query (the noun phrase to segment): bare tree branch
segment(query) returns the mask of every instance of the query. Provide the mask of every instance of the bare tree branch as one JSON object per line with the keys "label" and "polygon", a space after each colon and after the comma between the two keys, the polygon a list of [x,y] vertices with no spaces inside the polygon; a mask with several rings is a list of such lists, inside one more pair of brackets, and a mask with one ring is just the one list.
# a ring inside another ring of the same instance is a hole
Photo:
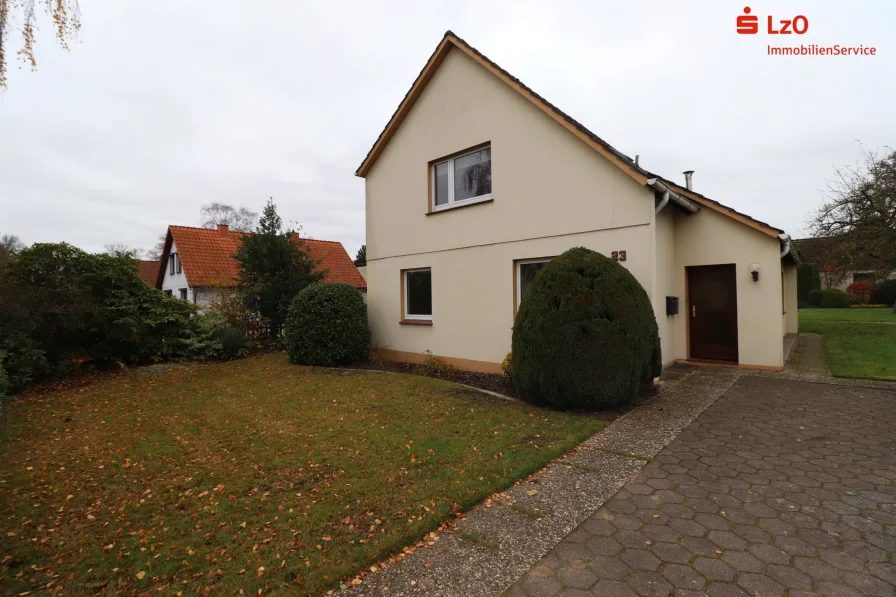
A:
{"label": "bare tree branch", "polygon": [[251,232],[254,228],[258,218],[258,214],[246,208],[242,207],[238,209],[228,204],[214,202],[210,204],[203,205],[200,212],[201,224],[202,228],[214,228],[219,225],[228,225],[231,230],[242,232]]}
{"label": "bare tree branch", "polygon": [[824,267],[833,278],[841,277],[850,271],[863,270],[873,271],[879,279],[887,277],[896,270],[896,152],[887,147],[884,156],[862,147],[863,163],[835,169],[835,177],[828,182],[824,194],[825,202],[811,217],[809,223],[814,237],[827,239],[824,255]]}

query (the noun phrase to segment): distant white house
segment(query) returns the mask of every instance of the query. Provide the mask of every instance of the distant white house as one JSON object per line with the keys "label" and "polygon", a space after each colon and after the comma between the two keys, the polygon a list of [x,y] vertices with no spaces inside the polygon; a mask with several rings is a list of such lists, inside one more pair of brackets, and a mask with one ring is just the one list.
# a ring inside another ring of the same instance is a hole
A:
{"label": "distant white house", "polygon": [[[844,291],[854,282],[879,282],[881,277],[872,269],[859,269],[842,272],[835,267],[828,255],[830,243],[830,239],[824,238],[805,238],[803,239],[793,239],[793,244],[799,254],[802,261],[813,264],[818,269],[822,288],[838,289]],[[889,276],[883,278],[896,279],[896,272],[892,272]],[[862,264],[863,259],[857,261]]]}
{"label": "distant white house", "polygon": [[[210,306],[220,294],[220,289],[235,286],[238,270],[234,256],[245,233],[230,231],[228,225],[221,225],[214,229],[179,226],[169,226],[155,286],[170,296],[191,302],[200,306]],[[342,282],[353,286],[366,295],[366,283],[341,243],[332,241],[301,239],[313,259],[319,262],[319,270],[326,270],[325,282]]]}

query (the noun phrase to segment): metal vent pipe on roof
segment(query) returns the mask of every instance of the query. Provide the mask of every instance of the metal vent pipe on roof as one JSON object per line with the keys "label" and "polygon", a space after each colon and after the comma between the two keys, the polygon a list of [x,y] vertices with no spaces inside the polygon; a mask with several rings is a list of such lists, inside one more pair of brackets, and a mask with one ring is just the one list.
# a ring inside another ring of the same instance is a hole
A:
{"label": "metal vent pipe on roof", "polygon": [[687,190],[693,190],[693,186],[692,177],[694,173],[693,170],[683,171],[685,177],[686,185]]}

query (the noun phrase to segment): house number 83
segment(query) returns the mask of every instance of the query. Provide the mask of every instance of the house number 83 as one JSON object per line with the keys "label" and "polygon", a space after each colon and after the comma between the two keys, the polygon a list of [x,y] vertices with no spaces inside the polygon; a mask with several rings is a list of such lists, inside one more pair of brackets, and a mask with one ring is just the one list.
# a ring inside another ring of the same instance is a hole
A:
{"label": "house number 83", "polygon": [[614,251],[611,253],[611,257],[614,261],[618,261],[622,262],[626,261],[626,250],[621,250],[619,251]]}

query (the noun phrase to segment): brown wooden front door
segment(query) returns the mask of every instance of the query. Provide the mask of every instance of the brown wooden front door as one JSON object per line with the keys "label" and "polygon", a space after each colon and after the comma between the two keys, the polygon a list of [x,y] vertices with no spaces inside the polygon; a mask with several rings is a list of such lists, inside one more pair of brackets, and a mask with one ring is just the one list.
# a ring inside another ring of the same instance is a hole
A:
{"label": "brown wooden front door", "polygon": [[724,265],[686,267],[688,284],[688,304],[690,359],[738,362],[738,347],[736,269],[734,263]]}

